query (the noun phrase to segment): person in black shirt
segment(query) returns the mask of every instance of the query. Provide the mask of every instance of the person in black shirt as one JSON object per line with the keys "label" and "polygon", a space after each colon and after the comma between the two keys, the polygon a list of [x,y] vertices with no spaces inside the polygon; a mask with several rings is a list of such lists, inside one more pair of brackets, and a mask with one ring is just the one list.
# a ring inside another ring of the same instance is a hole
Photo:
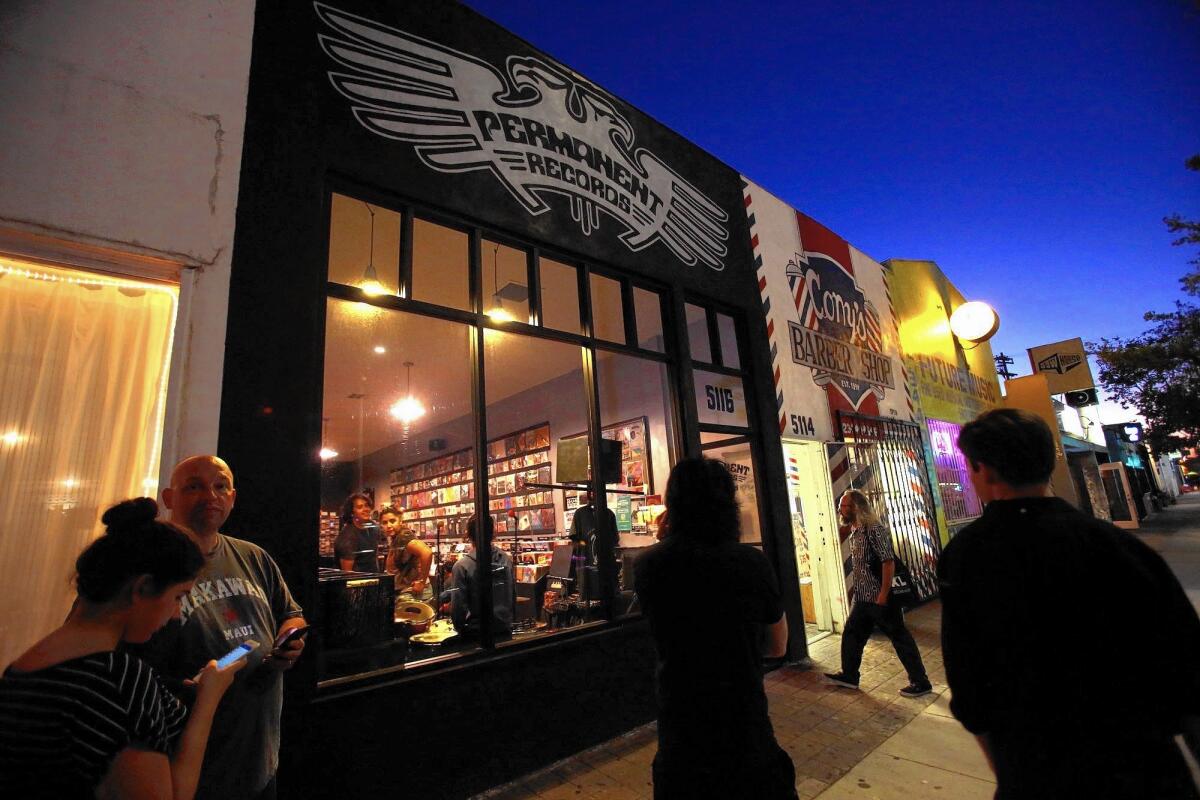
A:
{"label": "person in black shirt", "polygon": [[[1198,796],[1173,738],[1182,728],[1183,716],[1200,710],[1200,619],[1165,561],[1133,535],[1083,513],[1048,492],[1055,461],[1054,434],[1041,419],[1025,411],[1000,409],[985,413],[962,429],[958,444],[969,462],[970,478],[986,508],[982,516],[950,541],[939,562],[943,612],[943,653],[954,716],[977,737],[997,776],[997,798],[1194,798]],[[1135,644],[1134,652],[1122,652],[1125,641]]]}
{"label": "person in black shirt", "polygon": [[[467,530],[471,545],[470,551],[456,561],[452,570],[453,586],[450,590],[451,618],[456,630],[463,634],[478,635],[481,623],[480,612],[481,607],[478,577],[482,528],[478,524],[478,514],[468,520]],[[506,635],[512,632],[516,589],[512,557],[493,543],[488,561],[491,579],[492,613],[492,631],[494,635]],[[494,530],[494,523],[490,515],[484,515],[483,520],[490,539]]]}
{"label": "person in black shirt", "polygon": [[372,518],[372,504],[370,498],[361,493],[354,493],[348,497],[344,503],[341,515],[342,528],[335,542],[334,549],[341,570],[374,573],[380,571],[379,552],[384,542],[381,530]]}
{"label": "person in black shirt", "polygon": [[762,677],[762,657],[779,657],[786,652],[787,628],[776,578],[761,550],[741,543],[734,480],[719,461],[696,458],[679,462],[671,472],[665,500],[671,524],[664,539],[641,555],[635,565],[635,588],[644,613],[648,617],[657,655],[658,749],[652,768],[655,798],[796,798],[794,766],[774,738]]}

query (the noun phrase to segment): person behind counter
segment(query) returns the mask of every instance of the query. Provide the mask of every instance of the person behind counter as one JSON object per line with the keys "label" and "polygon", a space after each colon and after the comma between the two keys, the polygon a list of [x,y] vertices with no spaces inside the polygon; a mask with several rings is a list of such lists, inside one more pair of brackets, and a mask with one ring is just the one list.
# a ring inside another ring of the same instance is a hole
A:
{"label": "person behind counter", "polygon": [[[475,514],[468,522],[467,531],[471,543],[470,550],[455,562],[452,573],[453,585],[449,592],[451,599],[451,616],[455,629],[464,634],[478,634],[480,625],[477,580],[479,542],[483,531]],[[493,632],[497,634],[506,634],[512,631],[516,599],[513,561],[510,555],[493,543],[491,547],[490,568],[491,567]],[[494,529],[494,523],[490,515],[483,515],[489,539]]]}
{"label": "person behind counter", "polygon": [[335,542],[335,554],[342,570],[372,573],[380,572],[378,552],[383,542],[379,527],[372,519],[372,502],[366,495],[361,493],[354,493],[347,498],[343,505],[341,516],[342,528]]}
{"label": "person behind counter", "polygon": [[390,542],[385,568],[388,573],[394,575],[397,600],[430,602],[433,598],[433,592],[429,582],[430,569],[433,558],[433,550],[418,538],[415,531],[402,523],[400,512],[391,506],[386,506],[379,511],[379,521],[384,534]]}
{"label": "person behind counter", "polygon": [[177,525],[156,520],[158,506],[150,497],[122,502],[103,513],[106,532],[83,551],[76,561],[77,604],[65,623],[17,658],[0,679],[0,795],[13,798],[116,797],[193,798],[216,708],[242,663],[221,669],[211,660],[201,669],[191,713],[163,686],[156,671],[142,660],[117,649],[120,642],[142,643],[170,620],[179,618],[182,602],[205,562],[199,547]]}

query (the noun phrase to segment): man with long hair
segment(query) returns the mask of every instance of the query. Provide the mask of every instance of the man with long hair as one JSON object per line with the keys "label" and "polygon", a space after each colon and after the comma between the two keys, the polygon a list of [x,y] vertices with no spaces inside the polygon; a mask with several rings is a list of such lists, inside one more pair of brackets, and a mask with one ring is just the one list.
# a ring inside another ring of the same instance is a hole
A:
{"label": "man with long hair", "polygon": [[[843,494],[839,502],[839,517],[850,529],[849,544],[852,562],[854,604],[844,627],[841,645],[842,670],[838,673],[824,673],[830,681],[840,686],[857,689],[859,684],[862,653],[876,625],[887,635],[908,675],[909,684],[900,690],[900,694],[909,697],[918,697],[930,693],[932,689],[916,644],[904,623],[903,613],[897,604],[890,602],[890,593],[895,564],[895,557],[890,536],[864,493],[852,488]],[[872,559],[881,566],[877,576],[869,563]]]}
{"label": "man with long hair", "polygon": [[774,738],[762,678],[762,656],[778,657],[786,653],[787,627],[775,574],[761,550],[741,543],[735,484],[727,468],[719,461],[693,457],[679,462],[671,472],[665,496],[669,523],[662,541],[646,550],[635,564],[635,589],[650,625],[657,655],[658,749],[652,767],[655,798],[715,798],[752,797],[758,800],[791,800],[796,797],[794,766]]}

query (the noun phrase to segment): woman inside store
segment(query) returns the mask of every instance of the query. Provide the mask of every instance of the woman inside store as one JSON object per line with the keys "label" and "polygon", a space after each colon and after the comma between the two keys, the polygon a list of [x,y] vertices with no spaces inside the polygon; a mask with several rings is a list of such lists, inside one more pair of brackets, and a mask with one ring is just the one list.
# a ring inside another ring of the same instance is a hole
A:
{"label": "woman inside store", "polygon": [[379,523],[389,544],[385,568],[388,573],[394,575],[397,600],[431,602],[433,598],[433,591],[429,580],[434,551],[418,538],[415,531],[402,523],[400,511],[391,506],[384,506],[379,513]]}
{"label": "woman inside store", "polygon": [[652,766],[655,798],[709,798],[752,797],[770,800],[795,798],[794,766],[774,738],[762,679],[762,658],[783,656],[787,645],[786,620],[774,573],[761,550],[739,543],[740,527],[734,480],[723,463],[701,457],[680,461],[671,472],[666,491],[667,530],[662,540],[645,551],[635,565],[635,591],[649,621],[657,655],[658,749]]}
{"label": "woman inside store", "polygon": [[369,573],[376,573],[380,571],[379,560],[379,551],[384,542],[379,526],[372,518],[373,503],[367,495],[360,493],[353,493],[344,502],[341,514],[341,530],[334,544],[335,555],[342,570]]}
{"label": "woman inside store", "polygon": [[190,712],[162,685],[152,667],[117,648],[122,642],[140,643],[180,613],[180,606],[205,560],[196,544],[176,525],[156,519],[158,506],[151,498],[138,498],[111,507],[101,517],[108,530],[81,553],[75,564],[78,601],[65,623],[18,657],[0,678],[0,796],[16,798],[169,798],[188,800],[194,796],[214,712],[241,663],[221,669],[211,660],[196,677],[196,699]]}

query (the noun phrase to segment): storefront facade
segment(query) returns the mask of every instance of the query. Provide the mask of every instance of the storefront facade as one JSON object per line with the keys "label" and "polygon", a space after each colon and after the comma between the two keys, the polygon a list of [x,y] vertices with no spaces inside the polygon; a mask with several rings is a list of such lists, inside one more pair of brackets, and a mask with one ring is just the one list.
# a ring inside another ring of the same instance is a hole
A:
{"label": "storefront facade", "polygon": [[743,189],[771,355],[775,394],[775,420],[783,440],[793,538],[809,640],[840,629],[849,612],[850,568],[845,529],[834,515],[838,496],[848,488],[860,488],[872,498],[891,528],[896,549],[910,567],[922,598],[936,594],[935,563],[940,550],[934,523],[934,508],[927,480],[919,414],[900,346],[900,335],[886,269],[833,232],[744,178]]}
{"label": "storefront facade", "polygon": [[885,262],[914,408],[914,419],[922,424],[925,434],[926,462],[934,492],[939,537],[942,544],[983,512],[969,478],[966,461],[956,443],[962,425],[1002,402],[991,347],[986,341],[975,345],[959,341],[950,329],[950,315],[967,300],[933,261],[892,259]]}
{"label": "storefront facade", "polygon": [[[804,656],[804,641],[765,342],[737,173],[464,6],[441,2],[394,4],[349,1],[305,7],[261,4],[256,18],[231,287],[219,450],[237,474],[240,499],[229,529],[268,548],[318,627],[311,657],[290,680],[280,780],[284,793],[347,795],[405,787],[406,792],[455,797],[486,788],[653,718],[653,650],[631,590],[631,560],[651,542],[669,468],[679,458],[703,453],[728,462],[741,487],[743,540],[760,545],[779,571],[790,615],[796,618],[791,657]],[[342,503],[360,493],[377,513],[393,507],[433,554],[425,604],[483,620],[478,630],[423,647],[412,627],[391,625],[391,580],[341,559]],[[514,564],[479,571],[468,609],[458,608],[456,564],[470,561],[466,522],[483,511],[493,520],[493,540]],[[403,777],[396,772],[397,740],[374,732],[412,726],[424,744]]]}

